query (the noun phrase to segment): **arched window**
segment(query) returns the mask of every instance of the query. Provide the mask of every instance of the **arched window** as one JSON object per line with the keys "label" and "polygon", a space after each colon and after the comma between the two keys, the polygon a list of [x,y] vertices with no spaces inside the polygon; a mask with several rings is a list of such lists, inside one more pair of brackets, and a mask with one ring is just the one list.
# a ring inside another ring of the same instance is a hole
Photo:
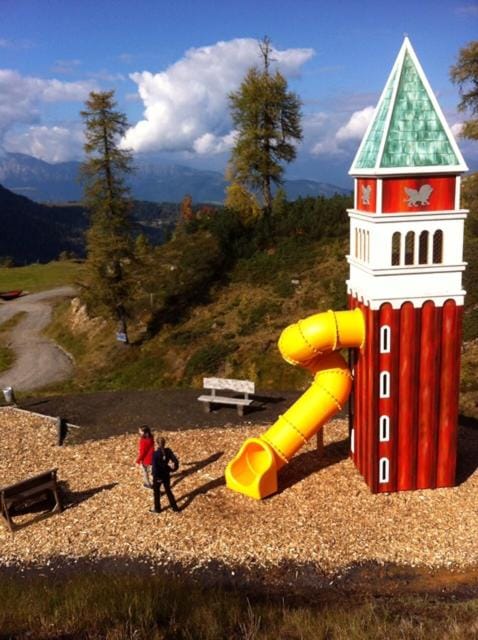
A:
{"label": "arched window", "polygon": [[427,264],[428,260],[428,247],[429,231],[421,231],[419,238],[419,264]]}
{"label": "arched window", "polygon": [[388,442],[390,439],[390,419],[388,415],[380,416],[379,423],[379,442]]}
{"label": "arched window", "polygon": [[385,457],[379,459],[379,483],[385,483],[389,482],[389,459]]}
{"label": "arched window", "polygon": [[443,232],[440,230],[436,230],[433,236],[433,263],[435,264],[443,262]]}
{"label": "arched window", "polygon": [[414,249],[415,235],[413,231],[411,231],[406,234],[405,243],[405,265],[413,265],[414,261]]}
{"label": "arched window", "polygon": [[370,262],[370,233],[367,229],[366,234],[366,259],[367,263]]}
{"label": "arched window", "polygon": [[392,266],[398,266],[400,263],[400,245],[401,235],[399,232],[395,232],[392,237],[392,243],[391,262]]}
{"label": "arched window", "polygon": [[380,377],[379,386],[380,386],[379,393],[380,398],[390,398],[390,373],[386,371],[380,373]]}
{"label": "arched window", "polygon": [[355,228],[355,258],[358,258],[359,252],[359,232],[357,228]]}

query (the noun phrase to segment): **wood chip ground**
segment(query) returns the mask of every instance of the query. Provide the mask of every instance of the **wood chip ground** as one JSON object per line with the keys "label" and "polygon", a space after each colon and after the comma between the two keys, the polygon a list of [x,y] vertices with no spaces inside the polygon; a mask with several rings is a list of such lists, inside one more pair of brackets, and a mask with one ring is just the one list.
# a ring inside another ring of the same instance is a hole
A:
{"label": "wood chip ground", "polygon": [[280,493],[263,501],[255,501],[226,489],[223,478],[226,464],[237,453],[244,438],[264,432],[264,426],[184,430],[166,434],[169,444],[181,459],[180,471],[173,476],[173,489],[182,510],[178,515],[168,508],[160,515],[151,514],[152,492],[144,487],[136,464],[137,436],[129,434],[57,447],[54,421],[5,407],[0,412],[0,487],[56,466],[68,506],[62,514],[36,520],[33,513],[20,518],[26,526],[13,535],[0,526],[0,563],[6,565],[18,562],[47,562],[52,558],[149,557],[156,565],[177,562],[200,567],[217,560],[227,566],[252,565],[261,568],[278,566],[283,562],[312,563],[325,572],[334,573],[357,562],[397,563],[414,566],[464,568],[478,565],[478,470],[456,488],[372,495],[348,456],[347,425],[344,420],[336,420],[325,427],[325,452],[319,456],[312,440],[280,474]]}

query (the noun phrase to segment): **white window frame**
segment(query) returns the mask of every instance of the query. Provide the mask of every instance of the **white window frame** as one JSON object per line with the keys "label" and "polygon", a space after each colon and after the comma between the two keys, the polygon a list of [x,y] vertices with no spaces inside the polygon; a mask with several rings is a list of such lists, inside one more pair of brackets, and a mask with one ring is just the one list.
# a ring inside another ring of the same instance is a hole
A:
{"label": "white window frame", "polygon": [[379,419],[379,442],[390,442],[390,417],[387,415],[382,415]]}
{"label": "white window frame", "polygon": [[379,459],[379,483],[384,484],[389,482],[390,472],[390,462],[387,457],[383,457]]}
{"label": "white window frame", "polygon": [[391,353],[391,329],[390,325],[383,325],[380,329],[380,353]]}

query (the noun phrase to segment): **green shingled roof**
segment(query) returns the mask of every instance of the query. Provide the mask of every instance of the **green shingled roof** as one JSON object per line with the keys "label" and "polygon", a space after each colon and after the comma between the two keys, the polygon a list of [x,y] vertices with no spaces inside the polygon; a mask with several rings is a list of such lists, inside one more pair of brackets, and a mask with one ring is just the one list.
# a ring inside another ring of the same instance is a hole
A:
{"label": "green shingled roof", "polygon": [[453,143],[453,137],[436,102],[432,97],[431,91],[407,38],[400,52],[375,113],[374,118],[352,166],[351,173],[359,173],[363,169],[375,171],[397,169],[419,169],[420,167],[455,168],[467,169],[457,147]]}

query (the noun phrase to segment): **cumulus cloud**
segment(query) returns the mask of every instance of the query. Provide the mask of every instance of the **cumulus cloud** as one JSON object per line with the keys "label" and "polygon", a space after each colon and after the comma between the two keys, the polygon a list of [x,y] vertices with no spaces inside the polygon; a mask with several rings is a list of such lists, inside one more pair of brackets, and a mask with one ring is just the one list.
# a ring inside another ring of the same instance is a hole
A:
{"label": "cumulus cloud", "polygon": [[[375,109],[371,105],[348,114],[337,114],[332,112],[329,114],[323,114],[321,121],[321,127],[316,133],[319,140],[312,145],[311,152],[314,155],[350,155],[353,151],[354,144],[361,140],[373,116]],[[349,118],[344,124],[343,122],[344,116]]]}
{"label": "cumulus cloud", "polygon": [[73,126],[30,126],[27,130],[17,133],[12,131],[7,133],[4,138],[4,146],[7,151],[27,154],[48,162],[54,163],[67,161],[72,159],[80,157],[84,141],[84,135],[82,127],[78,124]]}
{"label": "cumulus cloud", "polygon": [[[43,159],[51,159],[56,157],[66,159],[72,156],[77,140],[72,132],[71,139],[72,154],[67,154],[67,134],[70,128],[41,126],[41,112],[45,104],[74,101],[84,101],[91,90],[96,88],[95,83],[82,81],[76,82],[65,82],[55,79],[44,79],[35,77],[23,76],[15,71],[7,69],[0,69],[0,144],[7,150],[27,153]],[[19,132],[19,127],[29,125],[29,129]],[[52,147],[48,152],[48,144]],[[51,136],[49,143],[47,136]],[[22,141],[26,146],[21,146]]]}
{"label": "cumulus cloud", "polygon": [[[233,138],[228,108],[228,94],[238,87],[249,67],[260,64],[257,41],[253,39],[236,39],[225,42],[219,42],[214,45],[190,49],[183,58],[162,72],[154,74],[148,71],[134,73],[129,76],[138,86],[138,93],[145,106],[143,119],[128,130],[123,141],[123,146],[138,152],[157,151],[191,151],[202,154],[220,153],[231,146]],[[273,63],[288,77],[298,74],[303,64],[314,55],[313,49],[293,49],[281,50],[272,49]]]}
{"label": "cumulus cloud", "polygon": [[339,142],[341,141],[361,139],[365,133],[368,126],[373,116],[375,109],[373,106],[368,106],[361,110],[354,112],[347,123],[338,130],[336,134],[336,138]]}
{"label": "cumulus cloud", "polygon": [[5,69],[0,69],[0,132],[15,123],[35,123],[39,114],[39,107],[41,103],[49,103],[65,101],[83,101],[94,87],[91,82],[63,82],[56,79],[45,79],[23,76],[16,71]]}

